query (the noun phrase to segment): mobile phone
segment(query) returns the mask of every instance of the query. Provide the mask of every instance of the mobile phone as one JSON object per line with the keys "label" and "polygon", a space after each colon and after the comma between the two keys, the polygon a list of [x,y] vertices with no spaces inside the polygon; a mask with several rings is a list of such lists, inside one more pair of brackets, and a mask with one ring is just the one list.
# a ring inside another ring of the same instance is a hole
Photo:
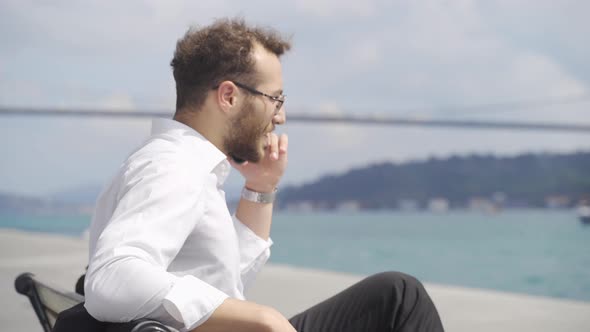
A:
{"label": "mobile phone", "polygon": [[235,156],[236,155],[232,155],[230,156],[234,162],[238,164],[242,164],[246,162],[246,160],[240,158]]}

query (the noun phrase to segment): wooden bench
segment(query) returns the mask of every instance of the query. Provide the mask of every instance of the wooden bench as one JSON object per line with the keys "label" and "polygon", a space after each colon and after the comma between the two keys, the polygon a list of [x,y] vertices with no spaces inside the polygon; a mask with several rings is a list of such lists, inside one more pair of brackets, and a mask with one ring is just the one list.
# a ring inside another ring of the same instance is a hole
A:
{"label": "wooden bench", "polygon": [[[52,332],[59,314],[83,302],[85,297],[74,292],[64,290],[39,280],[31,273],[23,273],[16,278],[15,285],[17,292],[28,297],[35,312],[43,328],[44,332]],[[127,323],[105,323],[105,332],[169,332],[176,331],[156,321],[147,319],[143,319]]]}

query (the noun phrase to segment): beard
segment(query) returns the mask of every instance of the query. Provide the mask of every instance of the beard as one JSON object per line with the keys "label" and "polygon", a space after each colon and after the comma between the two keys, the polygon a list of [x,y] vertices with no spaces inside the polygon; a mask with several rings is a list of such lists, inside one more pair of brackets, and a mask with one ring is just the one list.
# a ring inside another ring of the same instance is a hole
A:
{"label": "beard", "polygon": [[239,111],[234,118],[230,119],[228,132],[223,142],[224,148],[228,155],[237,161],[241,160],[256,163],[260,161],[264,154],[264,138],[266,126],[258,115],[254,105],[251,101],[246,100]]}

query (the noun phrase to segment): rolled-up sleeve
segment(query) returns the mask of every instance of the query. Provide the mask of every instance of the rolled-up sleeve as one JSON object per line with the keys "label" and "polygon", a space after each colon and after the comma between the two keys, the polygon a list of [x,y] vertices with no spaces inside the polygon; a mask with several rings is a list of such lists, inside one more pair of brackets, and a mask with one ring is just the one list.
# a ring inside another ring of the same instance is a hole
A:
{"label": "rolled-up sleeve", "polygon": [[273,243],[272,239],[265,240],[261,238],[239,220],[235,214],[232,217],[238,238],[240,251],[240,266],[242,282],[245,290],[252,284],[255,279],[257,274],[268,260],[270,256],[270,248]]}
{"label": "rolled-up sleeve", "polygon": [[117,206],[108,224],[101,233],[94,251],[91,256],[85,284],[86,301],[85,306],[90,314],[100,321],[123,322],[145,317],[153,318],[154,313],[161,312],[162,306],[174,321],[181,323],[181,329],[191,329],[203,323],[228,296],[223,292],[193,276],[178,277],[166,271],[168,267],[204,214],[205,205],[199,198],[204,184],[186,180],[192,178],[178,169],[167,169],[165,164],[159,163],[157,169],[149,164],[126,174],[125,187],[121,189]]}

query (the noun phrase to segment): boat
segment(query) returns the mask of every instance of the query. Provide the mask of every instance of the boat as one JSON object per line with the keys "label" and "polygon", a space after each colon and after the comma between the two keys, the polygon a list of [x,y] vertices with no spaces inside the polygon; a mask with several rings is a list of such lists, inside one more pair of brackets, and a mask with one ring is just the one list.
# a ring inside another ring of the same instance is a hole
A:
{"label": "boat", "polygon": [[578,209],[578,215],[579,219],[583,224],[590,225],[590,206],[584,205],[585,206],[580,206]]}

